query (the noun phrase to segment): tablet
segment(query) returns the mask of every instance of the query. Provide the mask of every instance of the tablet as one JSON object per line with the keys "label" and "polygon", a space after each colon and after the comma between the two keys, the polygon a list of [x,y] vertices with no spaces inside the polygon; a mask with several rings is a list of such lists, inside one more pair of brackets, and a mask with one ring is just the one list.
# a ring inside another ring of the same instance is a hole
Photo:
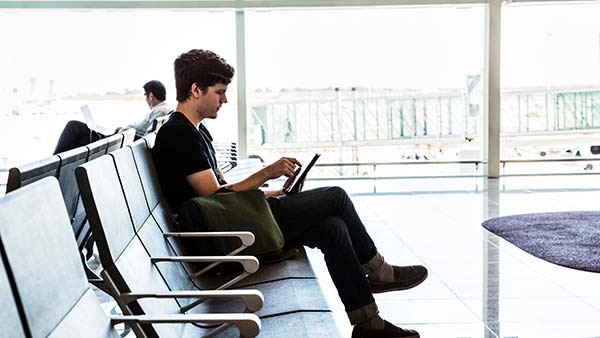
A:
{"label": "tablet", "polygon": [[290,184],[284,186],[283,191],[286,193],[295,193],[299,192],[302,184],[311,168],[313,167],[317,160],[321,155],[317,153],[313,157],[309,164],[305,166],[300,167],[299,171],[293,178]]}
{"label": "tablet", "polygon": [[93,117],[87,104],[82,105],[80,109],[83,115],[87,125],[89,129],[90,129],[104,135],[104,136],[108,136],[114,134],[115,134],[115,130],[116,128],[111,130],[111,129],[98,125],[95,121]]}

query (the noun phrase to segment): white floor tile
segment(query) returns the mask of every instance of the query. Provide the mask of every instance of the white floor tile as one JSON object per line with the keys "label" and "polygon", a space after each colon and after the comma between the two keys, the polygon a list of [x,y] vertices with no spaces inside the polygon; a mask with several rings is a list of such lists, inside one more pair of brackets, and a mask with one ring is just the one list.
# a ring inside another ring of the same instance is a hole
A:
{"label": "white floor tile", "polygon": [[[328,183],[353,186],[349,191],[356,193],[352,198],[365,224],[386,260],[399,264],[425,264],[430,272],[429,279],[415,289],[375,295],[383,317],[405,327],[418,330],[423,337],[600,337],[600,274],[578,271],[558,266],[535,257],[483,229],[480,224],[483,220],[501,215],[576,210],[600,210],[600,176],[580,176],[505,177],[495,180],[478,178],[434,180],[378,180],[376,184],[379,194],[372,194],[373,182],[363,181],[356,183],[341,181]],[[323,283],[343,330],[349,335],[351,329],[332,283]],[[316,268],[318,275],[328,275],[324,263]]]}

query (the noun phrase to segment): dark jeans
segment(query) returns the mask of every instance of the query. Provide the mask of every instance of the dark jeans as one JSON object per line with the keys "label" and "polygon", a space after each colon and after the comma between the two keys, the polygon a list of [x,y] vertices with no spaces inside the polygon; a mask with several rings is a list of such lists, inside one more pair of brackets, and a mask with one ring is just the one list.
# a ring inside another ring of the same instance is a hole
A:
{"label": "dark jeans", "polygon": [[106,137],[106,136],[97,132],[90,130],[86,124],[82,122],[72,120],[67,123],[60,136],[54,151],[55,155],[59,153],[83,146]]}
{"label": "dark jeans", "polygon": [[287,245],[306,245],[313,248],[318,247],[323,253],[327,267],[347,312],[374,303],[374,299],[364,272],[362,266],[375,256],[377,250],[360,219],[349,197],[343,189],[338,187],[326,187],[268,199],[272,211],[282,231]]}

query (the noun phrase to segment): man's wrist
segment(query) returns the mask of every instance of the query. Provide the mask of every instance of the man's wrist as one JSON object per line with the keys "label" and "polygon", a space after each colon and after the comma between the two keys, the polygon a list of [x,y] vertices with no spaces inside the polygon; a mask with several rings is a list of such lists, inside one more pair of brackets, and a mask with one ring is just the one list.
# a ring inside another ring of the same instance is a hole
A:
{"label": "man's wrist", "polygon": [[267,190],[263,191],[263,192],[266,197],[274,197],[279,196],[284,194],[283,190],[281,189],[277,190]]}
{"label": "man's wrist", "polygon": [[268,167],[263,167],[259,172],[261,175],[262,182],[263,184],[271,178]]}

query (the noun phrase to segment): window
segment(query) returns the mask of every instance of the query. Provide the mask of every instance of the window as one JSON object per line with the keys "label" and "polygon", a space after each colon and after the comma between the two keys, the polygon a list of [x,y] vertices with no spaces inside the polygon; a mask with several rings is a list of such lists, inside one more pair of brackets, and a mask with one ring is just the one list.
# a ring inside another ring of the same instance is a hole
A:
{"label": "window", "polygon": [[[8,103],[0,107],[0,163],[8,167],[41,159],[51,154],[64,124],[69,120],[82,118],[78,107],[87,103],[98,123],[108,126],[123,126],[141,119],[149,111],[143,96],[142,84],[154,79],[163,82],[167,89],[167,101],[175,108],[175,90],[173,72],[173,62],[178,55],[194,48],[214,50],[235,66],[235,11],[165,10],[0,10],[0,31],[14,33],[1,35],[0,42],[3,47],[0,56],[0,96]],[[231,120],[236,118],[236,90],[229,90],[228,95],[231,103],[224,106],[217,127],[235,135]]]}
{"label": "window", "polygon": [[306,152],[321,151],[326,162],[347,162],[421,160],[480,159],[480,135],[482,91],[484,6],[408,7],[247,11],[246,19],[248,92],[248,153],[270,158],[286,153],[302,156]]}
{"label": "window", "polygon": [[[501,159],[562,158],[591,157],[590,146],[597,143],[600,124],[600,23],[597,18],[600,13],[600,3],[558,4],[538,4],[513,4],[503,7],[502,42],[502,65],[501,76],[502,88],[501,119]],[[580,162],[560,162],[551,165],[553,171],[576,171],[593,170],[593,166]],[[518,171],[535,172],[548,172],[549,164],[508,165],[505,173]]]}

